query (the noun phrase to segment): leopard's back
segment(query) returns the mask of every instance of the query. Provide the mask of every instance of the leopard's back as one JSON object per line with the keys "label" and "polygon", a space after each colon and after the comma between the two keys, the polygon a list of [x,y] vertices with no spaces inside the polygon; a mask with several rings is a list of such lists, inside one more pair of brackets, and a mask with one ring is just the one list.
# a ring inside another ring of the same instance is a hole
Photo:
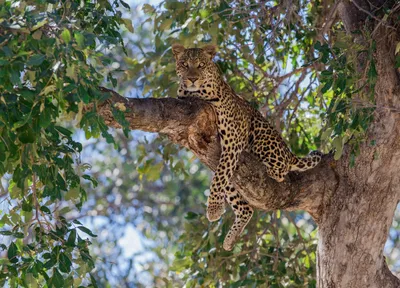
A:
{"label": "leopard's back", "polygon": [[264,118],[260,112],[254,108],[245,100],[235,94],[230,94],[236,107],[235,108],[236,111],[245,111],[245,113],[249,115],[244,121],[249,121],[248,130],[246,133],[246,145],[245,149],[258,157],[267,167],[269,176],[279,182],[283,181],[286,174],[290,171],[304,171],[315,167],[321,159],[321,153],[317,151],[314,151],[304,158],[300,158],[293,154],[277,130],[270,124],[268,120]]}

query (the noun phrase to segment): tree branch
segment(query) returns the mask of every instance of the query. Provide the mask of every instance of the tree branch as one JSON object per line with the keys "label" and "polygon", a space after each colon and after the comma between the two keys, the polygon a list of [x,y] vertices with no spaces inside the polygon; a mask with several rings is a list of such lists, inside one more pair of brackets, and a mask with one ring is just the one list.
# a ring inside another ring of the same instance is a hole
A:
{"label": "tree branch", "polygon": [[[120,128],[120,124],[116,122],[112,114],[112,107],[126,107],[125,117],[129,124],[131,129],[137,129],[150,132],[156,132],[167,135],[171,141],[189,149],[207,166],[214,171],[218,165],[220,154],[220,147],[216,124],[216,117],[212,106],[201,100],[193,98],[182,100],[171,98],[156,99],[152,98],[142,99],[125,98],[113,91],[105,88],[100,88],[104,92],[111,93],[112,97],[98,107],[98,114],[104,118],[106,124],[111,127]],[[245,199],[255,208],[266,210],[284,209],[289,210],[307,210],[317,221],[321,212],[322,203],[333,194],[337,182],[332,155],[325,155],[319,165],[314,169],[301,173],[292,172],[286,177],[286,181],[279,183],[267,176],[266,167],[252,154],[244,152],[241,156],[238,168],[234,176],[233,181]]]}

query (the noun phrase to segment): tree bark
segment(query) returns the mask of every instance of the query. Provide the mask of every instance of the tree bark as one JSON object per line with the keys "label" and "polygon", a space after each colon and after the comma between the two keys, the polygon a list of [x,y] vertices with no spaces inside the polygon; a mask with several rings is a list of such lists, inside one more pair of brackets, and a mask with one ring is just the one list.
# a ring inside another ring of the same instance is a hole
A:
{"label": "tree bark", "polygon": [[[354,169],[349,167],[349,150],[345,153],[337,165],[338,184],[330,200],[326,202],[319,223],[319,231],[317,267],[318,287],[334,288],[339,287],[374,287],[378,288],[391,287],[400,287],[400,280],[389,271],[383,255],[383,250],[396,207],[400,197],[400,175],[398,171],[400,164],[400,118],[398,113],[392,112],[399,109],[400,94],[399,79],[395,67],[394,47],[398,38],[398,32],[387,26],[377,22],[373,27],[373,39],[376,43],[376,52],[374,56],[378,74],[378,78],[375,89],[376,109],[373,122],[364,143],[360,148],[360,154],[357,158]],[[369,7],[375,3],[359,0],[354,2],[342,1],[339,6],[339,14],[348,32],[360,29],[370,12]],[[365,42],[358,33],[353,40],[359,43]],[[360,67],[364,66],[366,60],[363,56],[360,60]],[[373,141],[377,144],[372,145]]]}
{"label": "tree bark", "polygon": [[[244,198],[255,208],[266,210],[284,209],[289,210],[304,210],[310,213],[318,224],[319,230],[317,261],[318,288],[359,288],[372,287],[379,288],[400,287],[400,280],[389,271],[383,255],[383,249],[400,195],[400,115],[396,111],[400,111],[400,82],[394,59],[395,46],[400,37],[398,32],[377,21],[372,28],[376,46],[375,61],[378,73],[378,78],[375,90],[376,109],[374,120],[362,145],[354,167],[349,167],[350,149],[346,147],[340,160],[334,161],[332,155],[325,155],[319,165],[314,169],[301,173],[290,172],[283,183],[278,183],[267,176],[265,166],[249,153],[243,153],[233,181]],[[172,98],[160,99],[127,99],[110,90],[102,88],[104,92],[113,94],[110,99],[98,106],[97,111],[104,119],[108,126],[120,128],[112,114],[112,109],[124,110],[131,129],[162,133],[168,136],[171,141],[189,149],[211,170],[215,170],[219,161],[220,147],[216,124],[216,116],[210,105],[198,99],[177,100]],[[354,2],[343,1],[338,4],[338,13],[349,33],[364,25],[371,7],[380,7],[382,1],[372,1],[354,0]],[[353,40],[359,43],[365,43],[358,33]],[[385,1],[384,5],[391,3],[396,6],[395,2]],[[359,61],[363,62],[367,59],[361,57]]]}

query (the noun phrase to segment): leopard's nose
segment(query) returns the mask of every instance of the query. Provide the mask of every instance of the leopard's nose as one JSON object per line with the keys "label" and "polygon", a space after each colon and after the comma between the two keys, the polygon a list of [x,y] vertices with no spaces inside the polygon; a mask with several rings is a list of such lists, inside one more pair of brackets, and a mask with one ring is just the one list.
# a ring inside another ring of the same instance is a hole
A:
{"label": "leopard's nose", "polygon": [[189,79],[192,83],[196,83],[195,82],[197,79],[197,77],[188,77],[188,81]]}

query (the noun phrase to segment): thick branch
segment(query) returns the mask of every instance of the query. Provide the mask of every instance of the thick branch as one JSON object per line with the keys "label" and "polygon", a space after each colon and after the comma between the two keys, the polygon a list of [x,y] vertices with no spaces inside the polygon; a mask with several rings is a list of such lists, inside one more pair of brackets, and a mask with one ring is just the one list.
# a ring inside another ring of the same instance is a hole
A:
{"label": "thick branch", "polygon": [[[216,117],[214,111],[210,105],[198,99],[190,99],[182,100],[170,98],[158,99],[131,99],[125,98],[110,90],[102,88],[103,91],[112,93],[112,97],[99,107],[98,112],[104,119],[108,126],[118,128],[122,127],[115,120],[112,114],[112,106],[126,108],[125,116],[130,125],[130,129],[139,129],[145,131],[162,133],[168,136],[173,142],[189,149],[206,165],[214,171],[218,165],[220,153],[220,147],[216,124]],[[254,156],[249,153],[244,152],[241,156],[239,165],[233,180],[240,192],[251,205],[259,209],[266,210],[284,209],[289,210],[305,210],[312,214],[317,221],[319,217],[321,205],[334,191],[337,181],[331,156],[327,155],[317,167],[309,171],[301,173],[290,173],[284,183],[279,183],[268,177],[265,166]]]}

